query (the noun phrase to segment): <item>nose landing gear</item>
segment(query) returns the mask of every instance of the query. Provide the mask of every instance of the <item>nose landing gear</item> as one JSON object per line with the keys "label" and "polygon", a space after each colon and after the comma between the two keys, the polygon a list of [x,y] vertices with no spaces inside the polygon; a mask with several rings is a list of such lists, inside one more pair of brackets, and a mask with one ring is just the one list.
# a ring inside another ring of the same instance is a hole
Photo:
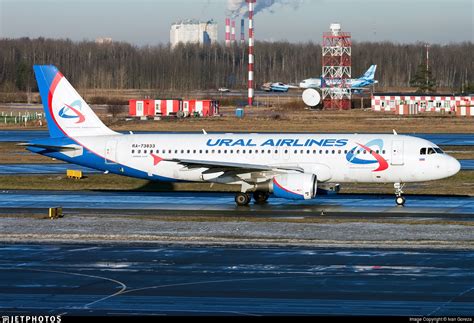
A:
{"label": "nose landing gear", "polygon": [[396,199],[395,201],[398,206],[404,206],[406,201],[405,197],[402,196],[403,192],[403,189],[405,185],[406,184],[396,183],[395,182],[394,187],[395,191]]}

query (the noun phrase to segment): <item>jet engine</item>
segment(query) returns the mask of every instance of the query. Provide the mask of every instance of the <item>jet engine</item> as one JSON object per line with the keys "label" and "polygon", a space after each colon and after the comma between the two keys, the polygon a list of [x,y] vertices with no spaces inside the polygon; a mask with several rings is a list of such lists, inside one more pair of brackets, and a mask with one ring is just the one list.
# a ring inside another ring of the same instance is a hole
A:
{"label": "jet engine", "polygon": [[313,174],[304,173],[302,174],[284,174],[275,176],[272,181],[270,186],[274,195],[278,197],[283,198],[297,200],[307,200],[312,199],[316,197],[317,189],[317,177]]}

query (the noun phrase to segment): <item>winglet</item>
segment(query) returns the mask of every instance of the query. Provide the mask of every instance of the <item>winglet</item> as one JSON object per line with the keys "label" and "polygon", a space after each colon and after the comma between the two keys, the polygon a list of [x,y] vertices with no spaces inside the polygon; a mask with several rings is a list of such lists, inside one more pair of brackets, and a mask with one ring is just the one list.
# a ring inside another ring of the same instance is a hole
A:
{"label": "winglet", "polygon": [[396,137],[398,134],[395,129],[393,129],[393,133]]}
{"label": "winglet", "polygon": [[205,129],[202,129],[204,135],[207,135],[208,134]]}

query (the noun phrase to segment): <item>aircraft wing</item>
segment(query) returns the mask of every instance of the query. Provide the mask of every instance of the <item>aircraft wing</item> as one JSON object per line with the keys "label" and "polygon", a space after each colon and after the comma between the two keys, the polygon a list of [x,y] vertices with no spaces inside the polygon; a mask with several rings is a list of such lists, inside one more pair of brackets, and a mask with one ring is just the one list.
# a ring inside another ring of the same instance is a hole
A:
{"label": "aircraft wing", "polygon": [[197,168],[217,168],[236,171],[243,171],[247,172],[260,171],[288,171],[305,172],[302,168],[294,166],[276,165],[266,165],[250,164],[236,163],[226,162],[210,161],[192,160],[184,159],[164,159],[167,161],[176,162],[185,166]]}

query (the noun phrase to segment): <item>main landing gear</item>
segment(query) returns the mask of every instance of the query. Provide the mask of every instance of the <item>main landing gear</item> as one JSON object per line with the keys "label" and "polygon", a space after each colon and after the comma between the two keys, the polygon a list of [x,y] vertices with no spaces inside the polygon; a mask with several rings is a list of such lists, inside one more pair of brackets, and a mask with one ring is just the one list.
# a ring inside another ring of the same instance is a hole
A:
{"label": "main landing gear", "polygon": [[406,201],[406,199],[402,196],[403,192],[403,188],[405,185],[406,184],[396,183],[395,182],[394,186],[396,198],[396,204],[399,206],[404,206]]}
{"label": "main landing gear", "polygon": [[[248,193],[237,193],[235,197],[235,201],[238,206],[248,206],[251,200],[251,195]],[[253,193],[253,197],[254,199],[256,204],[262,204],[266,203],[268,199],[270,194],[267,192],[265,192],[258,191]]]}

